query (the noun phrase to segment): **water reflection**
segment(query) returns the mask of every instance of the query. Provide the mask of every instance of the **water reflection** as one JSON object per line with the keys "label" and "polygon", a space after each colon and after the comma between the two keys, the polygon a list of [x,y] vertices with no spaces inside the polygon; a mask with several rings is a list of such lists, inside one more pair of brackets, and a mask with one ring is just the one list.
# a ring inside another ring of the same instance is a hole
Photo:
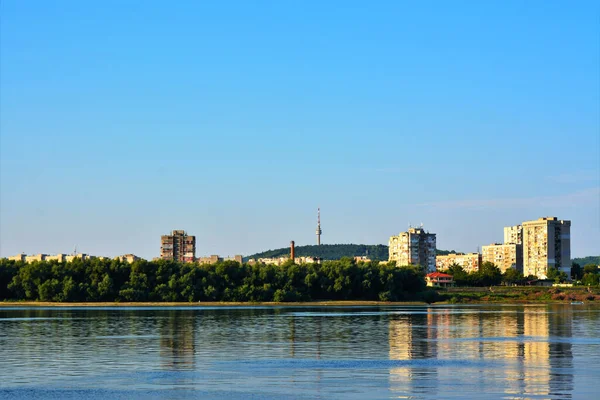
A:
{"label": "water reflection", "polygon": [[0,384],[0,397],[44,397],[45,391],[76,387],[84,392],[76,397],[110,397],[119,390],[125,398],[147,398],[199,397],[210,398],[285,397],[332,398],[449,397],[480,398],[483,392],[489,398],[594,398],[600,374],[600,307],[544,306],[327,308],[113,309],[0,309],[0,369],[4,372]]}
{"label": "water reflection", "polygon": [[171,311],[166,318],[159,320],[160,342],[160,350],[161,364],[163,369],[172,370],[194,370],[195,366],[195,317],[183,311]]}
{"label": "water reflection", "polygon": [[[389,329],[390,360],[412,360],[437,358],[437,344],[435,340],[437,336],[434,319],[438,319],[436,314],[414,315],[409,314],[390,318]],[[429,367],[422,363],[414,366],[410,364],[400,367],[390,369],[390,389],[394,392],[428,394],[436,394],[437,371],[434,365]]]}
{"label": "water reflection", "polygon": [[[501,382],[507,396],[527,395],[556,398],[572,398],[573,385],[573,344],[567,340],[556,340],[556,338],[571,338],[573,314],[569,308],[558,306],[549,309],[545,307],[526,307],[493,314],[479,313],[456,314],[452,309],[436,309],[435,313],[430,312],[425,315],[405,315],[389,318],[389,359],[408,361],[399,367],[390,368],[390,389],[402,395],[417,393],[435,395],[457,385],[455,380],[471,382],[483,393],[495,391]],[[456,360],[456,364],[443,364],[415,362],[422,359]],[[461,370],[464,375],[457,378],[457,370]]]}

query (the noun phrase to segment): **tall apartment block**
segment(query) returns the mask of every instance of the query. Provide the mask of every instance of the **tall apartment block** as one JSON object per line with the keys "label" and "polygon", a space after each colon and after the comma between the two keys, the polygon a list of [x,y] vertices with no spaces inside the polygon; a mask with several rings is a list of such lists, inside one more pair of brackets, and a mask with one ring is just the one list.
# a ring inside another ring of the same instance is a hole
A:
{"label": "tall apartment block", "polygon": [[395,261],[398,266],[413,265],[420,265],[425,267],[429,273],[435,271],[436,265],[436,234],[427,232],[420,228],[410,228],[407,232],[403,232],[396,236],[391,236],[389,242],[389,261]]}
{"label": "tall apartment block", "polygon": [[504,244],[522,244],[522,240],[523,236],[522,235],[523,229],[522,225],[515,225],[517,226],[504,227]]}
{"label": "tall apartment block", "polygon": [[[523,272],[523,253],[521,244],[512,243],[504,244],[493,244],[485,246],[482,246],[482,258],[483,262],[493,262],[500,270],[503,274],[508,268],[513,268],[520,272]],[[505,240],[506,238],[506,228],[505,229]]]}
{"label": "tall apartment block", "polygon": [[570,231],[571,221],[559,220],[555,217],[544,217],[537,220],[523,222],[523,273],[525,276],[534,275],[541,279],[547,279],[548,268],[556,268],[570,276]]}
{"label": "tall apartment block", "polygon": [[436,256],[436,270],[441,271],[447,270],[452,264],[457,264],[461,266],[466,273],[474,272],[479,271],[481,263],[481,255],[478,253],[470,253],[468,254],[450,254],[442,256]]}
{"label": "tall apartment block", "polygon": [[193,262],[195,258],[196,243],[195,236],[189,236],[184,230],[173,230],[171,235],[165,235],[161,236],[161,259],[169,260],[173,260],[181,262]]}

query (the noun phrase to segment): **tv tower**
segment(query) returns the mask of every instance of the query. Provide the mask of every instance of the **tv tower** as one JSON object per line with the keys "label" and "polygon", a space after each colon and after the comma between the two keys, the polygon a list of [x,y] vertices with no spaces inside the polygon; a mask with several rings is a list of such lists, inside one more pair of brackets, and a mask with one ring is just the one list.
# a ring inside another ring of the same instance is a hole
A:
{"label": "tv tower", "polygon": [[320,208],[318,208],[317,228],[316,230],[317,240],[317,245],[320,245],[321,243],[321,236],[322,232],[320,224]]}

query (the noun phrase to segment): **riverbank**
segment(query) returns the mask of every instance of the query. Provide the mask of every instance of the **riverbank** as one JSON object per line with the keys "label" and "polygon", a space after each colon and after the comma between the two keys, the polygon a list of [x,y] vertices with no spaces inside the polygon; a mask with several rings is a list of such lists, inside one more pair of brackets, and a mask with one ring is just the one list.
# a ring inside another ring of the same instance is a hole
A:
{"label": "riverbank", "polygon": [[193,303],[187,302],[46,302],[24,301],[6,301],[0,303],[0,307],[229,307],[233,306],[238,307],[246,307],[265,306],[269,307],[290,306],[372,306],[409,305],[427,305],[423,302],[393,302],[371,301],[325,301],[303,302],[197,302]]}
{"label": "riverbank", "polygon": [[[441,289],[437,292],[430,292],[433,296],[427,296],[431,304],[439,305],[450,304],[537,304],[581,302],[600,305],[600,288],[574,287],[565,288],[551,287],[499,287],[454,288]],[[24,301],[6,301],[0,302],[0,307],[251,307],[262,306],[266,307],[301,306],[329,307],[376,306],[421,306],[429,304],[423,301],[408,301],[396,302],[352,300],[342,301],[331,301],[287,302],[58,302]]]}
{"label": "riverbank", "polygon": [[439,297],[444,301],[451,304],[494,303],[514,304],[543,303],[563,303],[576,302],[595,303],[600,304],[600,288],[590,288],[581,286],[571,287],[520,287],[501,286],[497,287],[459,288],[453,288],[443,289],[439,291]]}

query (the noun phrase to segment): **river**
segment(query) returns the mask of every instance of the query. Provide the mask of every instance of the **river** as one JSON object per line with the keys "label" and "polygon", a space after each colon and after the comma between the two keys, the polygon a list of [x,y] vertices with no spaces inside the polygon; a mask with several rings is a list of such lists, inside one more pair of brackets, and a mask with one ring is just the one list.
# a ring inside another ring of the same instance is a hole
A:
{"label": "river", "polygon": [[280,399],[287,398],[310,399],[472,398],[501,399],[595,399],[600,391],[600,307],[587,305],[466,305],[364,307],[68,307],[0,307],[0,398],[17,399],[188,399]]}

